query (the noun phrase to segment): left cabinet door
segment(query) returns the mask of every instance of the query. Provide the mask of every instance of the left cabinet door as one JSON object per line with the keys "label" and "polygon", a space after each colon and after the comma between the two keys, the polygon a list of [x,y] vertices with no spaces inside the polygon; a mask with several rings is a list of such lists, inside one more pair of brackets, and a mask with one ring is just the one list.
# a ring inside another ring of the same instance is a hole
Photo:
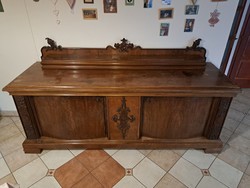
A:
{"label": "left cabinet door", "polygon": [[38,123],[39,131],[41,136],[53,138],[64,139],[70,139],[74,140],[81,139],[89,139],[102,138],[107,137],[106,131],[105,110],[105,97],[46,97],[34,96],[33,99],[34,109]]}

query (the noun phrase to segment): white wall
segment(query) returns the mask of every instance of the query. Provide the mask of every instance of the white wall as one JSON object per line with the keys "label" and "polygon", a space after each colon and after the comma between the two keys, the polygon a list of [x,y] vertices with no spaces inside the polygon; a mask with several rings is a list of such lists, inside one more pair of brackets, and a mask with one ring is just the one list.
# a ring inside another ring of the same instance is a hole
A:
{"label": "white wall", "polygon": [[[198,38],[203,38],[201,45],[207,49],[207,60],[213,63],[218,67],[220,66],[230,30],[238,2],[237,0],[229,0],[219,3],[218,9],[221,14],[219,17],[220,21],[215,27],[210,27],[208,21],[210,14],[216,7],[217,3],[214,3],[209,0],[198,0],[197,3],[200,7],[198,15],[189,16],[184,14],[185,5],[190,4],[191,0],[172,0],[172,6],[161,5],[161,0],[153,0],[153,9],[143,9],[143,0],[135,0],[135,6],[125,6],[124,0],[118,0],[118,14],[107,13],[103,13],[103,0],[95,0],[95,4],[84,4],[82,0],[77,0],[73,11],[70,10],[66,0],[58,0],[57,7],[59,13],[60,25],[56,24],[56,18],[53,13],[54,7],[51,0],[41,0],[37,3],[32,0],[2,0],[5,12],[0,14],[0,21],[1,25],[0,34],[0,88],[2,88],[9,82],[36,61],[40,61],[40,48],[46,44],[45,38],[48,37],[52,38],[64,47],[105,47],[119,41],[123,37],[127,38],[131,42],[144,48],[184,48],[192,43],[192,41]],[[0,92],[0,111],[13,111],[15,108],[11,98],[7,93]],[[83,20],[82,15],[82,8],[98,8],[98,20]],[[174,14],[173,19],[161,20],[158,19],[158,8],[170,7],[174,8]],[[185,18],[195,18],[194,32],[189,33],[183,33]],[[169,36],[165,37],[159,36],[160,22],[165,22],[170,23],[170,27]]]}

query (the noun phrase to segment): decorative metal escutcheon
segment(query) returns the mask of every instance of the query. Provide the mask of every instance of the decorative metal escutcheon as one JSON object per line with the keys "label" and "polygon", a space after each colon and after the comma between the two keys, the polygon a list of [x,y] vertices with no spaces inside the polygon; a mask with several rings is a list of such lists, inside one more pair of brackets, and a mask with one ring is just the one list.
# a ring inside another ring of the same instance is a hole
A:
{"label": "decorative metal escutcheon", "polygon": [[126,101],[125,97],[122,97],[122,102],[121,107],[119,107],[117,111],[118,113],[114,115],[113,114],[112,120],[117,123],[117,127],[121,132],[124,140],[130,127],[130,123],[131,123],[136,120],[134,115],[129,115],[130,110],[126,105]]}

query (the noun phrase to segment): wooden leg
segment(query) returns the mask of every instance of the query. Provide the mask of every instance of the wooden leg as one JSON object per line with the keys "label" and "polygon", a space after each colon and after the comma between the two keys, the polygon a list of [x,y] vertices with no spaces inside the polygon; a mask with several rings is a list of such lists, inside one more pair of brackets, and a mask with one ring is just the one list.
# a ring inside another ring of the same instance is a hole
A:
{"label": "wooden leg", "polygon": [[217,147],[219,148],[208,148],[204,149],[204,152],[207,153],[220,153],[222,151],[222,147]]}

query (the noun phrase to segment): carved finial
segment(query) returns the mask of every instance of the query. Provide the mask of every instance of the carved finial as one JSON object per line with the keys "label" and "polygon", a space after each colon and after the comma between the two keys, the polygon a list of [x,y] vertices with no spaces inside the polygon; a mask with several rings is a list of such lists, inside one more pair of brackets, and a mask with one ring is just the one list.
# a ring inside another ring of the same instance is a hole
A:
{"label": "carved finial", "polygon": [[203,39],[198,38],[200,39],[198,39],[194,41],[192,46],[191,47],[187,47],[187,49],[193,49],[194,50],[199,49],[200,41]]}
{"label": "carved finial", "polygon": [[48,44],[49,44],[48,48],[52,50],[62,50],[62,46],[61,45],[57,46],[56,42],[53,40],[47,37],[48,38],[44,38],[46,39]]}
{"label": "carved finial", "polygon": [[120,51],[121,52],[128,52],[129,49],[133,49],[134,48],[134,44],[132,43],[128,43],[128,40],[124,38],[121,40],[123,42],[119,44],[120,43],[116,43],[115,42],[114,47]]}

